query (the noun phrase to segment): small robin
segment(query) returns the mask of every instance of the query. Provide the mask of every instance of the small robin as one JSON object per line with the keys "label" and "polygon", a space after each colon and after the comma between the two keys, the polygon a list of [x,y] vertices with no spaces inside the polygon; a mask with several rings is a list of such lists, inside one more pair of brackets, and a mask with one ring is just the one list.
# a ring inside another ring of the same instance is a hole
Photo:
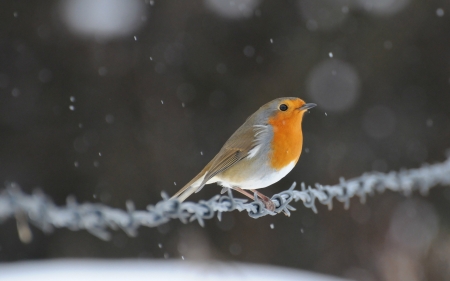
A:
{"label": "small robin", "polygon": [[271,199],[255,189],[267,187],[277,182],[288,174],[295,166],[301,154],[303,141],[303,136],[301,126],[304,113],[317,105],[313,103],[306,103],[297,97],[285,97],[276,99],[264,105],[247,119],[241,127],[228,139],[219,152],[203,169],[200,173],[176,193],[172,198],[176,198],[181,202],[193,193],[201,190],[206,184],[217,183],[223,187],[222,193],[230,188],[239,192],[252,199],[255,197],[245,190],[249,190],[255,193],[262,201],[268,210],[274,211],[275,207]]}

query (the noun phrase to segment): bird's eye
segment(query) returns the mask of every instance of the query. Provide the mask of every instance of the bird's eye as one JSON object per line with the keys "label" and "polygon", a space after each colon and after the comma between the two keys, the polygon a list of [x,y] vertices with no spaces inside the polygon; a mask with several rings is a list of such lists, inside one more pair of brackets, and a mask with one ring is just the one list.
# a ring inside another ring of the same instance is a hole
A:
{"label": "bird's eye", "polygon": [[279,107],[280,110],[282,111],[286,111],[288,108],[289,107],[285,104],[281,104]]}

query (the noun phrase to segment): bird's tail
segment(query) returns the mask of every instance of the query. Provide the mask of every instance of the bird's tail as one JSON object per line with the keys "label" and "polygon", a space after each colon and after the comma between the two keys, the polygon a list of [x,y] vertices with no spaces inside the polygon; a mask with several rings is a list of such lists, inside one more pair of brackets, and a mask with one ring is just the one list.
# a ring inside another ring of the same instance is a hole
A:
{"label": "bird's tail", "polygon": [[190,195],[202,189],[205,184],[203,181],[205,173],[205,172],[202,171],[188,183],[175,194],[170,198],[173,199],[177,199],[181,202],[182,202],[187,199]]}
{"label": "bird's tail", "polygon": [[195,193],[198,188],[194,186],[188,186],[181,194],[176,197],[174,196],[171,198],[176,198],[181,202],[182,202],[188,198],[188,197],[194,193]]}

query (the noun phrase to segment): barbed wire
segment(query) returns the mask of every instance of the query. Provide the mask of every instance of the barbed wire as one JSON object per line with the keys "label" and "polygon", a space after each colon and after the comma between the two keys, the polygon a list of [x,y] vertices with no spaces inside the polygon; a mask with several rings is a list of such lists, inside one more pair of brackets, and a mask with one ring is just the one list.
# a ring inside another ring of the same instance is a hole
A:
{"label": "barbed wire", "polygon": [[20,238],[25,242],[31,240],[31,232],[28,226],[28,222],[49,233],[55,228],[67,228],[73,230],[86,230],[98,237],[105,240],[111,238],[108,229],[121,229],[131,236],[136,236],[139,226],[155,227],[177,218],[184,223],[198,221],[203,227],[205,219],[212,219],[216,214],[220,221],[223,212],[230,212],[235,210],[248,212],[250,217],[257,218],[268,215],[275,215],[282,212],[289,216],[291,211],[297,210],[289,204],[293,201],[302,201],[304,206],[311,209],[317,214],[316,202],[327,205],[331,211],[334,197],[348,209],[351,197],[358,196],[365,203],[366,196],[387,190],[402,192],[407,195],[418,189],[425,196],[431,188],[439,185],[446,186],[450,185],[450,158],[443,162],[431,165],[424,165],[420,168],[387,173],[372,172],[366,173],[359,177],[348,180],[341,179],[339,185],[325,185],[315,184],[315,188],[301,184],[301,190],[295,190],[295,181],[289,189],[274,195],[271,199],[276,207],[273,212],[266,209],[263,203],[255,196],[255,202],[249,202],[245,199],[234,198],[230,189],[225,196],[217,195],[208,200],[201,200],[197,202],[181,202],[169,198],[168,194],[162,193],[162,200],[154,205],[147,206],[146,210],[136,210],[131,200],[126,203],[126,210],[114,208],[98,203],[77,203],[73,197],[68,197],[66,206],[56,206],[51,199],[40,191],[36,191],[31,194],[24,194],[16,183],[9,183],[4,190],[0,192],[0,223],[12,217],[16,218]]}

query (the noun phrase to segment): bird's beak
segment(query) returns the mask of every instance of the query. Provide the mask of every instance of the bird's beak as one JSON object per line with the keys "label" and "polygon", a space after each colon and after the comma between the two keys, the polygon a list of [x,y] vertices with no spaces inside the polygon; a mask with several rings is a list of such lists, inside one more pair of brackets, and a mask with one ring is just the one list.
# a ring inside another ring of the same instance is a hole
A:
{"label": "bird's beak", "polygon": [[305,104],[299,108],[298,109],[302,111],[305,110],[307,110],[313,108],[317,106],[317,104],[313,103],[308,103],[306,104]]}

